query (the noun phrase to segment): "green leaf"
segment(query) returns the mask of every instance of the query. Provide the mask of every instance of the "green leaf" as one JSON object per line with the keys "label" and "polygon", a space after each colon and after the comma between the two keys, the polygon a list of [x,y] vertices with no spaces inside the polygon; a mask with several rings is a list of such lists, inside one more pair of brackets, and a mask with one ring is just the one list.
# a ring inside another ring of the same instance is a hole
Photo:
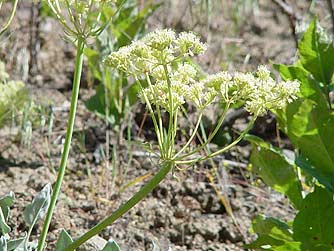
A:
{"label": "green leaf", "polygon": [[73,240],[69,234],[68,234],[66,230],[62,229],[62,230],[56,244],[56,248],[55,251],[61,251],[71,244],[73,241]]}
{"label": "green leaf", "polygon": [[292,231],[289,225],[277,219],[260,215],[253,220],[252,225],[252,231],[258,234],[258,238],[251,243],[245,246],[245,248],[253,249],[257,248],[261,250],[283,251],[284,250],[299,251],[300,243],[295,241],[292,235]]}
{"label": "green leaf", "polygon": [[[317,176],[330,181],[333,188],[334,182],[334,113],[329,110],[329,109],[318,106],[313,100],[300,100],[293,103],[293,106],[288,106],[287,113],[287,133],[294,146],[300,149],[301,154],[314,168],[314,172],[316,172]],[[309,169],[303,169],[308,173]],[[302,169],[305,166],[301,166]]]}
{"label": "green leaf", "polygon": [[24,220],[29,227],[31,227],[35,224],[38,219],[43,218],[47,210],[50,203],[51,191],[51,184],[47,184],[35,197],[32,202],[32,203],[28,205],[25,209],[23,213],[23,216]]}
{"label": "green leaf", "polygon": [[322,105],[326,107],[327,106],[327,102],[325,97],[320,87],[319,83],[315,81],[312,77],[310,73],[300,66],[299,67],[298,61],[296,65],[288,65],[278,64],[274,65],[274,68],[279,71],[280,74],[283,80],[287,81],[288,80],[298,80],[300,83],[300,97],[305,98],[313,100],[319,104],[317,105]]}
{"label": "green leaf", "polygon": [[292,164],[294,162],[288,159],[281,151],[280,149],[274,147],[268,143],[257,137],[248,135],[246,139],[251,142],[254,146],[252,150],[250,162],[252,163],[254,171],[259,174],[265,183],[270,186],[277,191],[284,194],[289,197],[289,198],[297,210],[300,206],[302,201],[301,185],[294,168]]}
{"label": "green leaf", "polygon": [[294,239],[302,243],[302,250],[309,251],[321,250],[322,251],[329,251],[334,249],[334,208],[333,193],[330,192],[320,187],[316,187],[314,192],[306,196],[305,200],[304,198],[302,209],[298,213],[295,218],[293,225]]}
{"label": "green leaf", "polygon": [[120,247],[118,245],[115,241],[111,239],[112,240],[109,240],[105,246],[101,251],[121,251]]}
{"label": "green leaf", "polygon": [[320,27],[317,27],[317,21],[318,20],[314,19],[309,26],[307,30],[304,34],[298,46],[300,57],[301,63],[305,69],[312,73],[315,79],[324,84],[328,86],[331,82],[334,70],[334,46],[333,41],[329,41],[326,35],[320,29]]}

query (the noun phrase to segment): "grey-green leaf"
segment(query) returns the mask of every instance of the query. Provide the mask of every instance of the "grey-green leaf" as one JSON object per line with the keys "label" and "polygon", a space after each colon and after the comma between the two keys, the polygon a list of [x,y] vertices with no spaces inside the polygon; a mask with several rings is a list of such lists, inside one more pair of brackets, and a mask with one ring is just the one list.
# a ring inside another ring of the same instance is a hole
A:
{"label": "grey-green leaf", "polygon": [[50,203],[51,193],[52,189],[51,188],[51,184],[48,184],[36,195],[31,204],[28,205],[25,209],[23,213],[23,216],[24,220],[28,226],[31,226],[35,224],[38,219],[43,218],[47,210]]}
{"label": "grey-green leaf", "polygon": [[8,194],[1,198],[0,199],[0,207],[2,210],[5,220],[7,221],[9,216],[10,208],[13,204],[15,200],[15,194],[13,192],[9,192]]}
{"label": "grey-green leaf", "polygon": [[4,236],[1,236],[0,239],[0,250],[3,251],[7,251],[7,242]]}
{"label": "grey-green leaf", "polygon": [[121,251],[120,247],[118,245],[115,241],[111,239],[112,240],[109,240],[105,246],[101,251]]}
{"label": "grey-green leaf", "polygon": [[2,209],[0,206],[0,236],[2,236],[10,232],[11,230],[11,228],[7,225],[6,220],[4,216],[4,212],[3,214]]}
{"label": "grey-green leaf", "polygon": [[62,230],[56,244],[56,248],[55,251],[61,251],[73,242],[73,240],[69,234],[68,234],[66,230],[62,229]]}
{"label": "grey-green leaf", "polygon": [[10,251],[14,250],[20,246],[22,244],[26,237],[22,237],[17,239],[11,240],[9,240],[7,244],[8,246],[8,251]]}

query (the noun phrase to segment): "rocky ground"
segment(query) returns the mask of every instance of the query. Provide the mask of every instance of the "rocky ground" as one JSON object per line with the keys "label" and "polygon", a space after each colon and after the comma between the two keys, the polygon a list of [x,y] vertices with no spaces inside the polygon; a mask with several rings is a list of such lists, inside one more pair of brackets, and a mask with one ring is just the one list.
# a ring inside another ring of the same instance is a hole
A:
{"label": "rocky ground", "polygon": [[[115,239],[124,250],[151,250],[153,241],[159,251],[200,250],[206,251],[243,250],[243,244],[254,238],[248,231],[253,217],[259,213],[289,219],[293,213],[286,199],[262,185],[258,180],[247,168],[250,146],[243,143],[222,159],[217,160],[215,167],[208,163],[185,170],[177,170],[155,189],[153,193],[126,215],[102,232],[92,245],[103,245],[104,240]],[[25,206],[46,183],[55,181],[57,168],[64,138],[73,70],[74,51],[70,45],[59,38],[60,29],[52,19],[46,18],[39,23],[38,40],[28,35],[34,31],[29,24],[30,16],[30,1],[22,1],[19,6],[18,14],[13,24],[11,36],[0,44],[1,57],[6,63],[7,69],[15,78],[24,80],[29,84],[32,94],[38,102],[53,106],[55,111],[52,131],[49,135],[46,129],[34,129],[30,148],[21,146],[15,135],[11,135],[8,127],[0,129],[0,196],[12,191],[16,193],[17,202],[13,210],[11,224],[16,235],[28,229],[23,223],[21,213]],[[154,156],[147,157],[139,143],[130,143],[122,138],[110,142],[114,157],[109,165],[114,168],[106,169],[101,151],[104,147],[106,139],[104,122],[86,110],[84,103],[94,92],[86,79],[87,69],[85,68],[72,150],[62,191],[54,218],[51,225],[48,250],[53,250],[54,244],[61,228],[68,230],[73,237],[78,236],[114,210],[135,192],[157,170]],[[190,16],[188,7],[181,1],[173,1],[160,9],[149,21],[150,30],[159,27],[173,27],[177,30],[185,30],[194,29],[205,38],[211,47],[206,56],[200,59],[202,66],[212,72],[221,69],[254,70],[259,63],[267,63],[271,60],[280,63],[291,63],[295,55],[295,46],[287,18],[277,10],[277,6],[269,1],[261,0],[258,5],[244,12],[245,18],[237,24],[219,13],[229,14],[228,10],[221,13],[222,7],[214,8],[209,27],[199,9]],[[253,132],[275,141],[275,127],[272,119],[269,115],[260,122],[265,124],[258,125]],[[222,202],[221,197],[230,202],[235,221],[227,212]],[[218,175],[211,182],[210,175],[214,169]],[[112,138],[117,138],[119,131],[111,130]],[[244,118],[239,118],[234,126],[244,123]],[[40,223],[33,232],[34,237],[40,230]],[[30,43],[37,40],[37,47],[31,48]],[[136,116],[138,109],[134,108],[133,113],[129,118]],[[36,57],[36,64],[31,64],[31,57]],[[90,246],[81,250],[96,250]],[[135,130],[140,126],[132,122]],[[37,56],[32,56],[35,49]]]}

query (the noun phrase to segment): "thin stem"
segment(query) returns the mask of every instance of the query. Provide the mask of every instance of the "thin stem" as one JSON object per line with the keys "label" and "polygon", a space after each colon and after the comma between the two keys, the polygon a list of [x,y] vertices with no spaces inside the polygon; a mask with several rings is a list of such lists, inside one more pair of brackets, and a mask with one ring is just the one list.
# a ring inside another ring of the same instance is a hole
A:
{"label": "thin stem", "polygon": [[169,158],[171,157],[170,153],[171,155],[173,145],[171,144],[172,138],[173,136],[174,138],[174,134],[172,131],[173,129],[174,111],[173,97],[171,87],[172,89],[172,84],[170,79],[169,76],[167,66],[165,63],[163,66],[167,82],[168,86],[169,104],[169,123],[167,135],[167,151],[168,155],[167,158]]}
{"label": "thin stem", "polygon": [[115,222],[119,218],[126,213],[143,199],[163,180],[173,167],[173,162],[164,162],[161,168],[155,176],[146,184],[134,195],[124,204],[117,209],[113,214],[106,218],[83,235],[68,246],[62,251],[72,251],[79,247],[82,244],[94,236],[98,234],[108,226]]}
{"label": "thin stem", "polygon": [[223,148],[215,152],[203,157],[199,157],[195,159],[187,160],[181,161],[183,160],[175,161],[175,164],[190,164],[205,160],[212,158],[227,151],[233,147],[240,142],[249,131],[252,127],[257,117],[258,116],[254,116],[247,126],[245,130],[239,135],[239,137],[230,144]]}
{"label": "thin stem", "polygon": [[189,145],[192,141],[197,133],[198,129],[199,126],[202,118],[202,111],[199,115],[198,120],[196,124],[192,134],[186,143],[179,152],[178,152],[172,157],[174,158],[178,157]]}
{"label": "thin stem", "polygon": [[146,94],[143,90],[143,88],[140,82],[136,76],[135,75],[135,79],[137,83],[138,83],[140,87],[149,111],[152,119],[155,130],[157,137],[159,147],[160,155],[163,156],[164,154],[162,142],[162,140],[160,137],[161,134],[159,128],[156,118],[154,114],[154,112]]}
{"label": "thin stem", "polygon": [[[0,32],[0,36],[7,30],[14,17],[15,13],[17,8],[18,0],[14,0],[13,7],[13,8],[7,21],[3,27],[1,28]],[[2,5],[2,2],[1,3]]]}
{"label": "thin stem", "polygon": [[175,156],[171,159],[173,160],[177,160],[182,159],[186,157],[190,156],[205,148],[212,140],[220,128],[225,119],[227,112],[230,106],[230,103],[227,103],[221,116],[218,121],[217,125],[214,130],[209,136],[207,140],[200,146],[191,152],[184,155],[178,158],[175,158],[178,156]]}
{"label": "thin stem", "polygon": [[[156,105],[156,109],[158,117],[158,123],[160,135],[160,138],[163,140],[164,137],[163,132],[164,134],[163,129],[162,118],[160,108],[156,101],[157,101],[155,96],[154,95]],[[152,93],[154,93],[152,83],[150,77],[148,73],[145,73],[146,77],[150,90],[151,88]],[[161,157],[164,158],[165,158],[166,148],[165,150],[164,145],[162,142],[163,152],[161,153]],[[156,133],[158,133],[157,131]]]}
{"label": "thin stem", "polygon": [[80,86],[80,81],[81,77],[83,60],[84,54],[84,49],[85,45],[83,40],[79,38],[78,41],[76,59],[74,76],[72,93],[71,104],[69,115],[68,124],[66,135],[65,142],[62,154],[60,166],[58,173],[57,179],[55,185],[52,195],[49,208],[46,216],[41,234],[38,245],[38,251],[42,251],[43,250],[47,234],[54,210],[64,176],[70,149],[71,142],[74,126],[77,104]]}

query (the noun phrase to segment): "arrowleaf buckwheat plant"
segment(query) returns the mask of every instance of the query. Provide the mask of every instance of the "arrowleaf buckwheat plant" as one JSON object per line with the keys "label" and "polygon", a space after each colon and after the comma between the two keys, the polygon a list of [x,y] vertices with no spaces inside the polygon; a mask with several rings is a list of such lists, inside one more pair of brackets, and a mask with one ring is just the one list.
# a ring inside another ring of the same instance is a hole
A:
{"label": "arrowleaf buckwheat plant", "polygon": [[[266,66],[259,66],[255,73],[230,72],[221,72],[214,74],[205,74],[192,64],[190,58],[204,53],[208,46],[201,41],[197,35],[191,32],[182,32],[178,35],[171,29],[153,31],[142,38],[108,55],[104,61],[105,66],[113,68],[123,72],[132,82],[136,82],[140,87],[139,98],[145,104],[153,122],[156,136],[159,159],[158,165],[159,171],[136,193],[113,213],[75,240],[63,229],[56,244],[56,251],[72,251],[113,223],[143,199],[172,171],[181,166],[189,166],[214,157],[227,151],[243,139],[258,117],[264,115],[269,109],[278,110],[283,109],[289,103],[296,99],[299,91],[299,82],[290,80],[277,82],[272,78]],[[23,250],[35,250],[40,251],[44,250],[47,235],[66,169],[74,126],[84,54],[84,50],[91,39],[97,36],[109,25],[111,20],[104,21],[100,18],[104,5],[112,5],[114,12],[112,16],[117,14],[125,1],[91,0],[82,1],[72,0],[45,0],[53,14],[63,27],[67,38],[76,46],[76,56],[71,103],[65,140],[56,182],[52,190],[48,184],[26,209],[24,215],[29,227],[28,237],[37,219],[46,215],[38,244],[30,245],[27,237],[23,243]],[[252,117],[247,126],[233,142],[214,152],[206,154],[201,153],[212,140],[224,121],[228,109],[236,103],[242,104]],[[217,102],[221,103],[224,108],[215,128],[203,143],[195,144],[203,114],[212,104]],[[176,143],[176,138],[181,132],[189,128],[183,128],[179,121],[183,111],[187,111],[190,106],[195,107],[197,111],[197,121],[183,146],[179,147]],[[7,222],[8,214],[3,217],[2,212],[8,210],[8,203],[0,210],[0,223]],[[115,242],[110,241],[103,250],[120,250]],[[0,229],[5,236],[9,230],[7,225],[2,224]],[[1,238],[0,245],[7,237]],[[10,206],[13,199],[10,194]],[[10,250],[22,250],[14,248]]]}

